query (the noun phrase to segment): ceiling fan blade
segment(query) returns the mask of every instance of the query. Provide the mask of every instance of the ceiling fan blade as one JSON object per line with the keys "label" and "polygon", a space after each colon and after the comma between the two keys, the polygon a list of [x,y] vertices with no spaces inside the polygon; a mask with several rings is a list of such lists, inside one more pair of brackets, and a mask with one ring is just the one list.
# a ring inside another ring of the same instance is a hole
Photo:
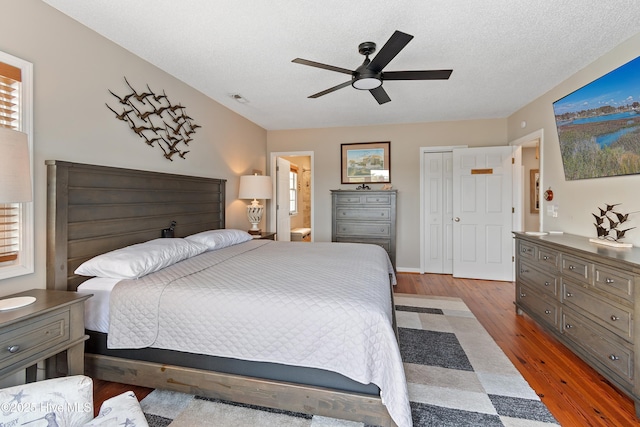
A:
{"label": "ceiling fan blade", "polygon": [[304,65],[315,67],[347,74],[352,75],[353,71],[343,68],[329,65],[312,61],[307,60],[299,58],[295,58],[292,62]]}
{"label": "ceiling fan blade", "polygon": [[319,97],[335,91],[337,90],[348,86],[351,85],[351,81],[346,81],[348,82],[342,83],[333,87],[317,93],[310,96],[307,98],[317,98]]}
{"label": "ceiling fan blade", "polygon": [[388,95],[381,85],[377,87],[377,88],[369,90],[369,91],[380,105],[385,103],[391,101],[390,97]]}
{"label": "ceiling fan blade", "polygon": [[372,60],[366,68],[377,73],[382,71],[382,70],[405,46],[412,40],[413,36],[396,30],[390,38]]}
{"label": "ceiling fan blade", "polygon": [[386,72],[382,73],[383,80],[445,80],[449,78],[453,70],[425,70],[421,71],[396,71]]}

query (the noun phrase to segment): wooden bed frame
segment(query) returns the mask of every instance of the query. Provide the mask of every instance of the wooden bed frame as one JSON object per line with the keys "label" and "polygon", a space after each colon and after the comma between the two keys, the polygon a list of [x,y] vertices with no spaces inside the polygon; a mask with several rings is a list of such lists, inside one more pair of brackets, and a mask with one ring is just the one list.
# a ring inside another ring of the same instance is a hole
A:
{"label": "wooden bed frame", "polygon": [[[176,222],[175,237],[183,237],[197,232],[225,227],[225,180],[82,164],[51,160],[47,162],[47,288],[74,291],[87,278],[72,274],[78,265],[93,256],[129,245],[161,237],[161,230]],[[88,376],[109,381],[170,390],[291,411],[352,420],[385,427],[395,426],[379,396],[370,395],[191,368],[86,353],[84,370]]]}

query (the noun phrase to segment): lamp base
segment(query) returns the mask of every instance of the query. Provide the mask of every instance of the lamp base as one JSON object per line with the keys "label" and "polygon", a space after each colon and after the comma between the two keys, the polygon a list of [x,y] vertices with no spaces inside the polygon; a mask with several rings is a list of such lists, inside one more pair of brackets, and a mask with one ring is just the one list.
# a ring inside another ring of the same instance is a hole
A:
{"label": "lamp base", "polygon": [[249,234],[254,235],[261,235],[262,232],[261,229],[256,229],[258,230],[253,229],[249,229],[248,232]]}

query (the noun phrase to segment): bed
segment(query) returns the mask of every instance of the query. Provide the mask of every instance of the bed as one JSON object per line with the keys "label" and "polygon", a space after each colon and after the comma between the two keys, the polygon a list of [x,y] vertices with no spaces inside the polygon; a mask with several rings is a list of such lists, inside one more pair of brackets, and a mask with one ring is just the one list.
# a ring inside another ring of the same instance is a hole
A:
{"label": "bed", "polygon": [[[412,425],[402,365],[394,336],[394,313],[389,281],[394,271],[381,261],[369,266],[347,256],[347,252],[359,253],[361,258],[376,258],[376,247],[328,243],[314,243],[303,256],[295,243],[253,240],[205,251],[136,280],[122,279],[95,291],[96,301],[106,294],[111,301],[110,330],[90,330],[86,350],[86,373],[94,378],[184,392],[250,404],[359,421],[380,426]],[[225,181],[223,180],[47,160],[48,177],[47,238],[47,288],[76,291],[90,277],[73,273],[83,262],[112,250],[155,240],[175,220],[175,240],[225,227]],[[313,349],[335,329],[355,335],[341,337],[342,345],[368,346],[352,329],[371,312],[374,320],[363,321],[370,330],[364,335],[387,336],[380,341],[391,361],[368,348],[362,362],[351,363],[358,372],[343,367],[350,361],[328,341]],[[245,310],[261,316],[244,315],[228,324],[231,294],[239,294]],[[184,334],[179,323],[187,310],[199,321],[186,321],[195,328]],[[216,281],[214,296],[188,297],[186,291],[201,292]],[[343,306],[345,319],[321,310]],[[146,313],[136,319],[136,328],[116,319],[133,319],[137,310]],[[386,308],[364,308],[373,300],[386,301]],[[264,326],[273,317],[283,330]],[[291,269],[285,270],[284,261],[301,260]],[[133,338],[118,333],[128,329],[138,330]],[[312,258],[320,269],[307,272]],[[305,296],[303,288],[324,292]],[[354,268],[356,274],[346,277],[344,270]],[[336,259],[328,255],[337,249],[341,251]],[[192,337],[173,345],[181,335]],[[153,310],[166,305],[164,315]],[[300,277],[317,277],[306,284]],[[189,301],[199,301],[186,310]],[[387,283],[379,284],[383,275]]]}

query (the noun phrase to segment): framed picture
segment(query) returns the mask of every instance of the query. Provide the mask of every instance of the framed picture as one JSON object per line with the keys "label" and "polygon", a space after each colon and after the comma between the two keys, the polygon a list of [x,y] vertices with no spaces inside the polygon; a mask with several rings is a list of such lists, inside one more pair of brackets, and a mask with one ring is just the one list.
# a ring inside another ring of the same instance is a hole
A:
{"label": "framed picture", "polygon": [[530,169],[530,213],[534,214],[538,214],[540,210],[540,176],[539,169]]}
{"label": "framed picture", "polygon": [[359,143],[341,144],[341,180],[342,184],[371,183],[390,183],[390,142],[372,142],[368,143]]}
{"label": "framed picture", "polygon": [[565,181],[633,174],[640,174],[640,117],[637,97],[640,90],[640,56],[597,79],[553,103],[553,107],[565,177]]}

